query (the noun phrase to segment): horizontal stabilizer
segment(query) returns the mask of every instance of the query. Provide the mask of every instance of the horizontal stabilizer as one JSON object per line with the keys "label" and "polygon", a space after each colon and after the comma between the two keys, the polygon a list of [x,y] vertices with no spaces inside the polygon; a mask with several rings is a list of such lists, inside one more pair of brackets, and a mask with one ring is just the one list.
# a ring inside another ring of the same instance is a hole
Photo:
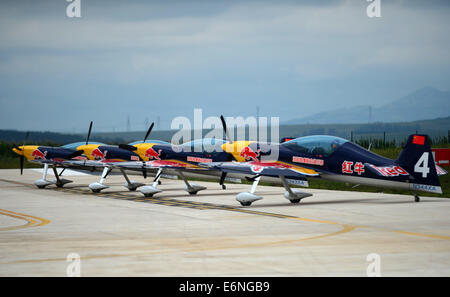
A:
{"label": "horizontal stabilizer", "polygon": [[437,165],[436,164],[436,169],[438,176],[440,176],[448,174],[448,172],[441,167]]}

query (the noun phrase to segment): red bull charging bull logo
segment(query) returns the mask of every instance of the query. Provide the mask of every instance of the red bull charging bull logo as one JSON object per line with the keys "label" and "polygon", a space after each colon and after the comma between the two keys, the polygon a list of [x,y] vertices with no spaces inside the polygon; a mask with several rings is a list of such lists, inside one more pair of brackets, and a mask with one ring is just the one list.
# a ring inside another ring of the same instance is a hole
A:
{"label": "red bull charging bull logo", "polygon": [[256,165],[252,165],[251,168],[252,172],[257,173],[261,173],[264,169],[264,167],[262,166]]}
{"label": "red bull charging bull logo", "polygon": [[147,149],[145,153],[145,157],[149,158],[149,160],[153,159],[157,160],[161,160],[159,156],[160,156],[161,152],[161,148],[157,153],[153,148],[148,148],[150,149]]}
{"label": "red bull charging bull logo", "polygon": [[34,156],[34,160],[46,160],[47,151],[46,150],[43,154],[39,149],[37,149],[33,151],[31,155],[32,155],[33,158]]}
{"label": "red bull charging bull logo", "polygon": [[247,146],[241,151],[240,156],[241,157],[242,157],[247,161],[253,160],[254,161],[258,161],[258,159],[257,159],[260,155],[260,149],[257,150],[257,153],[254,152],[251,148]]}
{"label": "red bull charging bull logo", "polygon": [[103,154],[100,150],[100,149],[97,148],[95,149],[91,152],[91,156],[95,158],[95,160],[105,160],[105,158],[107,153],[106,149]]}

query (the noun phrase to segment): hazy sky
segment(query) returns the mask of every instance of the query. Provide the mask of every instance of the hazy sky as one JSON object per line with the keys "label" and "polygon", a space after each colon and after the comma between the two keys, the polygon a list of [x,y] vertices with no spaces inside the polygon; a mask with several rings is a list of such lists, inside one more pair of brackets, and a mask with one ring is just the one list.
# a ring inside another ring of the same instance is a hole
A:
{"label": "hazy sky", "polygon": [[150,122],[160,117],[162,128],[167,128],[175,115],[192,117],[194,108],[202,108],[205,117],[213,115],[244,116],[255,115],[258,104],[262,116],[279,116],[282,121],[341,107],[367,104],[379,106],[427,85],[450,91],[450,1],[381,0],[381,18],[368,18],[366,8],[370,3],[365,0],[339,1],[191,1],[187,0],[143,1],[81,0],[81,18],[67,18],[65,9],[69,3],[64,0],[42,1],[0,1],[0,129],[37,130],[84,132],[90,120],[95,120],[95,131],[124,131],[129,114],[132,130],[143,130],[146,119]]}

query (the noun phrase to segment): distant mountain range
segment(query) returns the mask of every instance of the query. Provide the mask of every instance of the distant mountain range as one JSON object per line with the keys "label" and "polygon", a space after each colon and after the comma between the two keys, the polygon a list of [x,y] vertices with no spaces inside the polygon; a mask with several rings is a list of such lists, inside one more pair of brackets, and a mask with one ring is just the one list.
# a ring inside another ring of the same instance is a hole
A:
{"label": "distant mountain range", "polygon": [[430,87],[425,87],[405,96],[380,107],[373,107],[366,105],[337,109],[325,112],[321,112],[307,117],[286,121],[281,123],[283,125],[308,124],[343,124],[377,122],[408,122],[442,117],[446,117],[450,115],[450,91],[443,91]]}

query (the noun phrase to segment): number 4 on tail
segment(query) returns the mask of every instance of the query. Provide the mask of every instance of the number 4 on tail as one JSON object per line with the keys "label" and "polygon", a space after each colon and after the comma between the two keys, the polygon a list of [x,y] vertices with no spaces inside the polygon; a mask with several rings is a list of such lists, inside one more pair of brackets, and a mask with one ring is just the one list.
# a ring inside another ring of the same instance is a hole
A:
{"label": "number 4 on tail", "polygon": [[422,173],[422,177],[424,178],[427,178],[428,174],[430,171],[430,169],[428,165],[429,156],[429,152],[424,152],[420,158],[415,165],[414,170],[417,173]]}

